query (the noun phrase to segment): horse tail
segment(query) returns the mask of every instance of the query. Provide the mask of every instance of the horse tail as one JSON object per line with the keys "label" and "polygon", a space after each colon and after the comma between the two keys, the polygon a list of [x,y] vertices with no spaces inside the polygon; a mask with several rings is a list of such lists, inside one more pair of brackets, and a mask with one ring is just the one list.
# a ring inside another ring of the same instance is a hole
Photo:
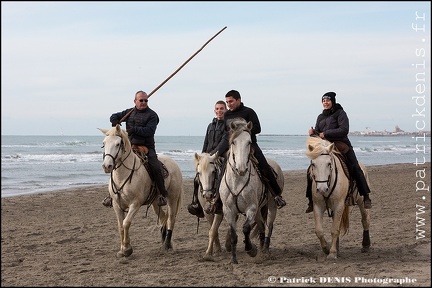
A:
{"label": "horse tail", "polygon": [[349,227],[349,213],[350,211],[349,206],[345,206],[341,219],[340,230],[341,235],[343,236],[348,233]]}
{"label": "horse tail", "polygon": [[[175,212],[175,218],[177,218],[177,216],[181,208],[182,204],[182,196],[184,191],[183,187],[182,187],[179,195],[177,199],[176,207]],[[159,220],[162,227],[166,228],[167,224],[167,221],[169,216],[168,212],[166,213],[165,213],[163,218]]]}

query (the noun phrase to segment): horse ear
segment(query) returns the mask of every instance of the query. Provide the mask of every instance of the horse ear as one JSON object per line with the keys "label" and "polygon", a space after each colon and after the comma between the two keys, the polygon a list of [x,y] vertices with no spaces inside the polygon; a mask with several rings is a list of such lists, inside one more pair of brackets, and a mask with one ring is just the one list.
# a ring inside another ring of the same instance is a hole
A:
{"label": "horse ear", "polygon": [[309,144],[307,147],[309,151],[313,151],[314,149],[314,147],[313,146]]}
{"label": "horse ear", "polygon": [[195,152],[194,157],[196,161],[199,161],[199,157],[198,153]]}
{"label": "horse ear", "polygon": [[236,126],[233,120],[231,123],[230,121],[230,127],[233,131],[234,130]]}
{"label": "horse ear", "polygon": [[253,125],[253,124],[250,120],[247,124],[247,127],[250,131],[252,129]]}
{"label": "horse ear", "polygon": [[108,131],[107,129],[97,128],[99,130],[105,135],[107,135]]}
{"label": "horse ear", "polygon": [[333,150],[335,146],[334,142],[333,144],[332,142],[328,147],[328,151],[330,154]]}

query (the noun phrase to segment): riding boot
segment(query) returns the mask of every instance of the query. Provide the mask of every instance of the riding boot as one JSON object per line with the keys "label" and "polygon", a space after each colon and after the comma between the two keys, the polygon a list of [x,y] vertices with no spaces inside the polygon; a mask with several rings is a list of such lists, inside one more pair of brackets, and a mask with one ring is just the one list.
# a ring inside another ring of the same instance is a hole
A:
{"label": "riding boot", "polygon": [[102,203],[104,206],[109,208],[112,207],[112,199],[109,194],[102,202]]}
{"label": "riding boot", "polygon": [[274,193],[274,199],[276,203],[278,209],[279,209],[285,206],[286,204],[285,200],[281,197],[282,191],[270,166],[268,166],[268,168],[263,171],[263,175],[268,179],[268,183],[270,187],[270,188]]}
{"label": "riding boot", "polygon": [[218,175],[216,180],[215,193],[217,198],[215,202],[211,205],[205,208],[205,212],[208,214],[222,214],[222,202],[220,198],[219,190],[222,178],[224,174],[226,167],[228,158],[224,158],[224,159],[219,170],[218,171]]}
{"label": "riding boot", "polygon": [[200,218],[204,218],[204,212],[199,201],[198,200],[198,189],[199,187],[198,172],[194,180],[194,189],[192,203],[187,206],[188,212],[191,214]]}
{"label": "riding boot", "polygon": [[159,169],[156,168],[157,171],[154,171],[153,176],[154,174],[154,179],[157,187],[160,193],[158,201],[158,206],[163,206],[167,205],[167,199],[168,193],[166,189],[164,184],[164,180],[162,172],[162,169],[159,168]]}
{"label": "riding boot", "polygon": [[312,180],[310,176],[310,171],[308,167],[307,174],[307,181],[306,196],[309,200],[308,206],[305,212],[305,213],[309,213],[313,212],[313,208],[312,191]]}

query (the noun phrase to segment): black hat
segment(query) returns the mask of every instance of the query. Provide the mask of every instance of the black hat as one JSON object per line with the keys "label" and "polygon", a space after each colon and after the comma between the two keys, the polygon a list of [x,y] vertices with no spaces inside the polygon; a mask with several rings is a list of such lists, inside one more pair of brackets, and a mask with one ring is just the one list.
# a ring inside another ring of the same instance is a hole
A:
{"label": "black hat", "polygon": [[336,98],[335,100],[336,94],[335,92],[329,92],[325,93],[322,97],[322,100],[326,99],[330,99],[333,105],[337,104],[336,103]]}

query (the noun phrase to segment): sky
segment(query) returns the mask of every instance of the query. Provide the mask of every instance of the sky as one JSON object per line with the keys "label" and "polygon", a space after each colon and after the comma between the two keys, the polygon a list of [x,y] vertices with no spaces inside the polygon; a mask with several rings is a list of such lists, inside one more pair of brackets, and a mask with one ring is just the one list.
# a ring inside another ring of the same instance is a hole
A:
{"label": "sky", "polygon": [[237,2],[233,1],[175,2],[153,1],[137,2],[85,2],[1,1],[1,135],[102,135],[98,128],[111,128],[109,120],[111,114],[133,107],[134,93],[140,89],[150,93],[190,59],[176,74],[150,96],[149,105],[161,118],[155,135],[166,136],[203,136],[214,115],[214,104],[230,90],[239,90],[243,104],[254,109],[260,120],[263,134],[288,134],[305,135],[322,111],[321,96],[330,90],[337,93],[336,99],[348,114],[351,131],[394,131],[396,126],[407,132],[430,131],[430,69],[431,1],[381,2]]}

